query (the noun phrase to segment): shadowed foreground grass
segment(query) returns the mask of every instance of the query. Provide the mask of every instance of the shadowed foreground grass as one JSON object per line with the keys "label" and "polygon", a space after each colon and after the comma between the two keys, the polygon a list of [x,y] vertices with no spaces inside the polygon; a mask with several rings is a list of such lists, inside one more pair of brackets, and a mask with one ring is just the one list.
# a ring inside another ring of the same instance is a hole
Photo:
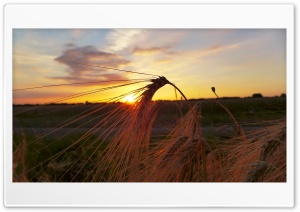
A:
{"label": "shadowed foreground grass", "polygon": [[120,103],[105,103],[82,105],[18,106],[14,106],[13,131],[13,182],[162,182],[286,182],[286,98],[230,99],[182,101],[163,101],[155,102],[151,101],[153,95],[162,86],[169,83],[164,78],[158,78],[148,85],[138,90],[137,101],[132,105]]}

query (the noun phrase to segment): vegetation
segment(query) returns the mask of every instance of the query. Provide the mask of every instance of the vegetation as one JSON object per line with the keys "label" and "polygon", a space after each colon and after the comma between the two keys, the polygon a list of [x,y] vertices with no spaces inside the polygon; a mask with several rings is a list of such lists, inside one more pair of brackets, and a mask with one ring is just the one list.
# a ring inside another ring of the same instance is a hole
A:
{"label": "vegetation", "polygon": [[[186,99],[181,91],[164,77],[158,77],[145,86],[112,99],[111,102],[94,104],[88,101],[84,104],[52,104],[44,106],[14,106],[13,129],[14,148],[13,157],[13,176],[15,182],[130,182],[286,182],[286,97],[267,98],[223,99],[164,101],[153,102],[152,97],[163,86],[167,84],[172,86]],[[134,104],[116,103],[120,98],[133,93],[136,97]],[[215,87],[212,87],[212,91],[217,95]]]}
{"label": "vegetation", "polygon": [[252,98],[262,98],[263,96],[263,95],[259,93],[256,93],[252,95]]}

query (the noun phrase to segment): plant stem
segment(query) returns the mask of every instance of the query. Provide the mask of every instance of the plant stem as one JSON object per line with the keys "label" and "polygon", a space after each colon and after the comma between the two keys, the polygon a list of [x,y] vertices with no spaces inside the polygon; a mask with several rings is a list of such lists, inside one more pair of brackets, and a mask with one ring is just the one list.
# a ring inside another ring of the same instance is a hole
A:
{"label": "plant stem", "polygon": [[199,138],[201,142],[201,153],[202,163],[203,181],[205,182],[207,181],[207,177],[206,162],[206,149],[202,139],[202,135],[201,128],[199,125],[196,113],[195,112],[191,106],[190,102],[188,101],[186,97],[183,93],[177,86],[170,82],[167,82],[171,85],[182,95],[185,100],[187,100],[190,107],[192,111],[195,121],[198,131]]}

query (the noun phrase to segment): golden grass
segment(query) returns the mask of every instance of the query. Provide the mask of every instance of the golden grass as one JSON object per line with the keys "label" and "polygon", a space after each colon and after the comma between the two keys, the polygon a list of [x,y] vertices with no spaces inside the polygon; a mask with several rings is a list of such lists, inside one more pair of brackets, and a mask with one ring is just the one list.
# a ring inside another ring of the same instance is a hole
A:
{"label": "golden grass", "polygon": [[[77,171],[73,179],[87,166],[95,153],[100,150],[103,144],[107,144],[105,149],[101,151],[95,163],[85,177],[93,181],[110,182],[286,182],[286,121],[282,120],[271,126],[262,128],[246,135],[243,129],[226,106],[217,100],[213,101],[223,108],[232,119],[236,127],[235,135],[229,139],[212,142],[203,137],[201,124],[203,116],[201,102],[194,105],[189,104],[189,111],[179,119],[170,132],[165,138],[151,146],[151,135],[152,127],[160,108],[160,103],[152,101],[153,96],[162,87],[167,84],[172,86],[186,99],[183,93],[173,84],[164,77],[160,77],[151,80],[151,84],[128,93],[136,96],[136,102],[131,105],[123,105],[105,114],[98,123],[71,145],[63,150],[58,152],[48,159],[50,163],[46,167],[55,171],[64,170],[65,174],[73,169],[77,161],[66,164],[59,164],[53,160],[63,155],[72,147],[79,144],[83,145],[98,127],[102,127],[104,131],[86,147],[98,145]],[[26,170],[35,168],[26,166],[25,159],[28,143],[33,143],[63,127],[93,113],[99,109],[94,109],[65,122],[31,142],[23,141],[13,154],[14,160],[14,181],[22,182],[29,181]],[[54,180],[41,170],[39,178],[42,181],[50,181]],[[117,98],[121,98],[129,94],[125,93]],[[217,95],[214,87],[213,92]],[[55,180],[59,182],[60,178]]]}
{"label": "golden grass", "polygon": [[[16,146],[15,147],[16,150],[13,153],[13,181],[16,182],[28,182],[28,180],[26,176],[26,170],[25,159],[27,151],[27,145],[23,135],[22,137],[22,141],[20,145]],[[15,146],[15,143],[14,144]]]}
{"label": "golden grass", "polygon": [[[223,160],[225,170],[224,171],[224,181],[229,182],[266,182],[275,180],[283,183],[286,179],[286,139],[285,135],[286,129],[286,125],[285,120],[268,128],[256,131],[247,142],[240,142],[230,147],[224,147],[223,151],[227,152]],[[280,137],[280,141],[276,140]]]}

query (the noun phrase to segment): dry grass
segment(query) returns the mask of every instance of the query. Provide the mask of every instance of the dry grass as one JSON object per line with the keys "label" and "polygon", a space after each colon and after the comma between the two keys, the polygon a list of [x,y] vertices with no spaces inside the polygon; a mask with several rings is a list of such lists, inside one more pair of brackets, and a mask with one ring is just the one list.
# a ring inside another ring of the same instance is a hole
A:
{"label": "dry grass", "polygon": [[[267,132],[265,129],[259,130],[252,134],[252,138],[245,142],[242,141],[230,147],[232,148],[224,147],[223,150],[227,153],[223,160],[225,170],[224,171],[224,181],[229,182],[267,182],[271,181],[276,182],[285,182],[286,178],[286,139],[285,135],[286,129],[286,123],[284,121],[268,128],[267,126]],[[280,138],[280,141],[277,139]]]}
{"label": "dry grass", "polygon": [[15,142],[14,145],[15,145],[14,147],[15,151],[13,153],[13,181],[16,182],[28,182],[28,180],[26,176],[26,170],[25,159],[27,151],[27,145],[23,135],[22,137],[23,137],[22,141],[20,145],[16,146]]}
{"label": "dry grass", "polygon": [[[73,177],[72,182],[88,166],[94,155],[98,152],[96,161],[85,175],[84,180],[108,182],[286,182],[286,124],[285,119],[271,126],[262,128],[246,135],[242,127],[236,120],[228,108],[217,100],[214,102],[224,109],[231,118],[236,127],[235,135],[228,139],[210,141],[203,136],[201,123],[203,118],[201,101],[194,105],[189,105],[189,111],[178,120],[166,137],[151,145],[151,135],[152,127],[160,108],[160,103],[152,101],[153,96],[162,87],[167,84],[171,85],[186,99],[183,93],[173,84],[164,77],[158,77],[146,86],[128,93],[119,96],[118,99],[130,93],[136,96],[136,102],[132,105],[123,105],[103,115],[98,123],[82,136],[74,141],[70,146],[49,157],[47,168],[57,172],[65,172],[62,176],[55,178],[48,176],[45,171],[46,167],[39,174],[39,180],[44,181],[60,181],[62,177],[76,168],[76,173]],[[20,182],[28,181],[27,170],[25,159],[28,144],[35,143],[64,126],[79,120],[83,117],[95,114],[96,108],[65,122],[31,142],[22,142],[19,147],[15,147],[14,158],[14,180]],[[78,144],[78,149],[83,149],[83,145],[87,145],[87,149],[96,146],[85,161],[78,166],[77,162],[83,155],[79,155],[77,160],[65,164],[54,161],[66,153]],[[96,130],[98,126],[104,130],[88,144],[86,143]],[[105,149],[102,148],[105,143]]]}
{"label": "dry grass", "polygon": [[151,84],[145,86],[144,91],[137,97],[137,101],[133,105],[132,110],[127,113],[122,114],[119,118],[119,120],[123,120],[122,124],[119,126],[119,130],[115,134],[102,155],[100,156],[95,168],[96,171],[92,180],[98,181],[100,179],[105,179],[110,182],[116,181],[119,182],[138,182],[142,181],[141,176],[135,174],[144,166],[142,159],[148,157],[149,151],[150,137],[152,126],[159,109],[159,104],[153,103],[151,100],[157,90],[170,82],[165,77],[160,77],[156,79],[153,79]]}
{"label": "dry grass", "polygon": [[178,123],[165,140],[162,140],[150,153],[150,157],[145,159],[146,166],[137,174],[143,176],[143,181],[148,182],[171,182],[194,181],[193,178],[200,178],[205,181],[206,177],[206,168],[205,164],[206,150],[206,146],[202,137],[201,130],[197,128],[200,126],[196,123],[195,114],[198,114],[198,122],[201,116],[197,113],[200,105],[195,105],[184,117],[180,119]]}

